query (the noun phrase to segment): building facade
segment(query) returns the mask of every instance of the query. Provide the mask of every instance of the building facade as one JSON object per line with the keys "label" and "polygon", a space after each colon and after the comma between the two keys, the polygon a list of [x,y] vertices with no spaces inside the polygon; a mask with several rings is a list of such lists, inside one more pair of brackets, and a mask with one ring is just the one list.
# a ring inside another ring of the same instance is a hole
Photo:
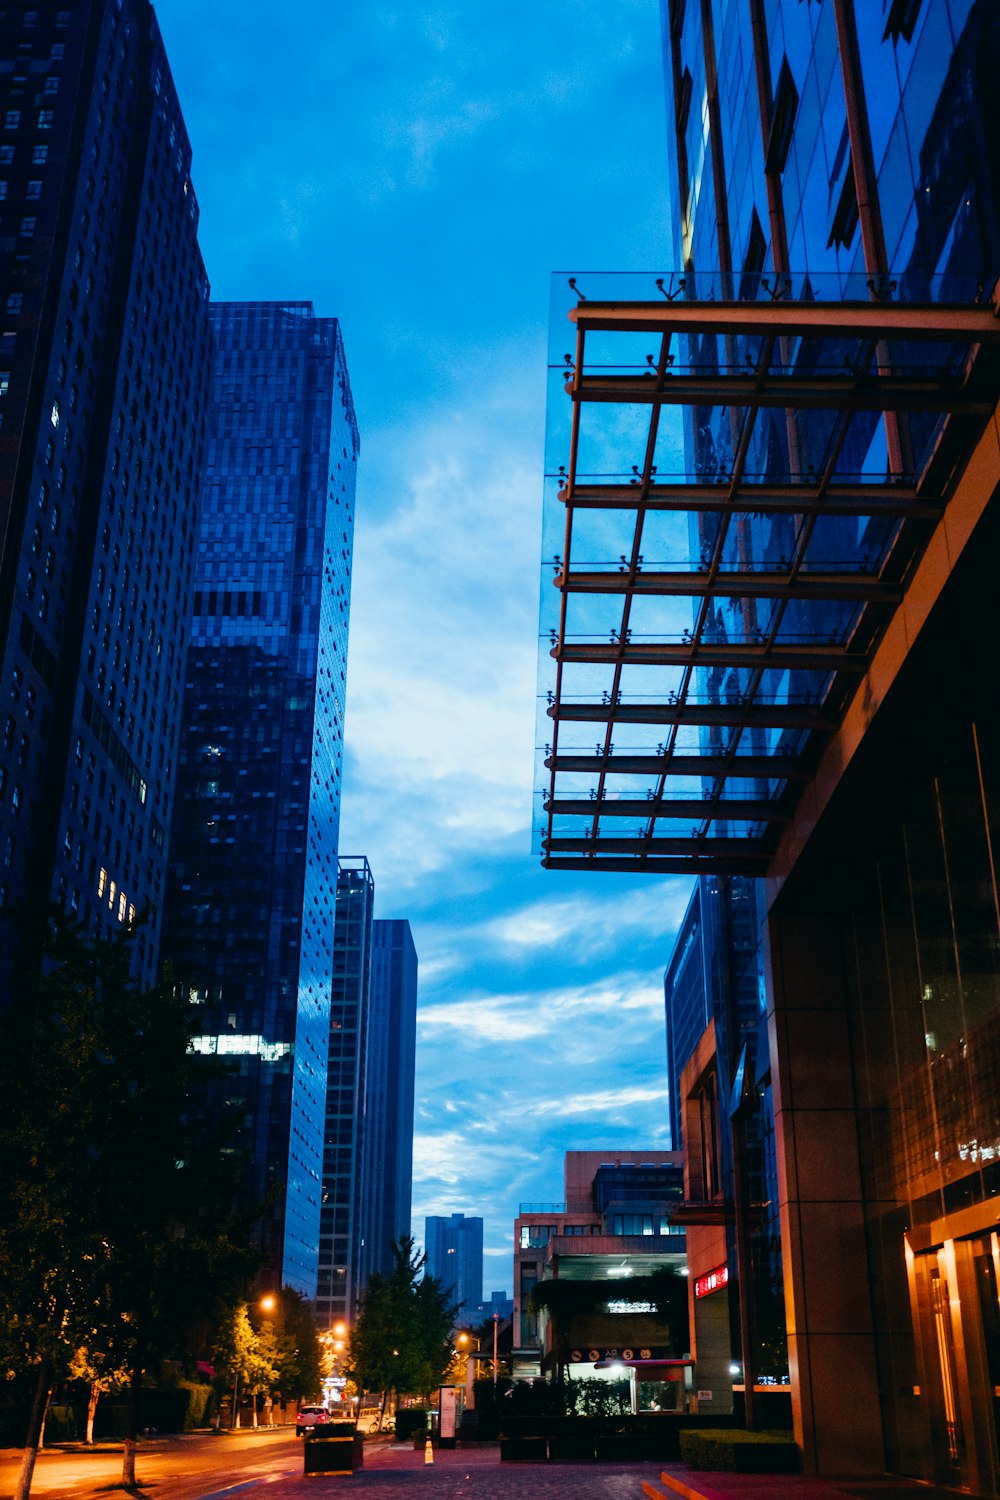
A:
{"label": "building facade", "polygon": [[[683,1309],[687,1290],[680,1289],[681,1314],[670,1322],[657,1316],[645,1279],[663,1272],[687,1275],[685,1230],[673,1220],[683,1200],[683,1167],[681,1153],[647,1150],[635,1152],[582,1151],[565,1153],[563,1202],[522,1204],[514,1227],[513,1370],[515,1378],[535,1378],[563,1364],[572,1379],[619,1378],[631,1369],[636,1410],[662,1408],[665,1381],[683,1409],[687,1403],[684,1379],[687,1319]],[[553,1308],[535,1308],[535,1288],[559,1280],[581,1283],[578,1306],[559,1318]],[[685,1348],[675,1352],[673,1341],[680,1340]]]}
{"label": "building facade", "polygon": [[365,1230],[364,1280],[374,1272],[389,1275],[393,1266],[392,1245],[410,1233],[411,1217],[416,1026],[418,962],[409,922],[404,919],[375,919],[372,926],[370,1002],[368,1030],[363,1187]]}
{"label": "building facade", "polygon": [[451,1216],[428,1216],[425,1220],[425,1248],[427,1256],[427,1273],[440,1281],[446,1292],[458,1307],[456,1322],[468,1322],[481,1302],[483,1293],[483,1219],[454,1212]]}
{"label": "building facade", "polygon": [[9,5],[0,16],[0,592],[0,989],[8,990],[11,964],[33,922],[54,901],[97,937],[137,924],[133,971],[146,984],[156,977],[181,714],[180,686],[187,643],[210,365],[207,282],[197,243],[198,210],[190,175],[190,148],[153,11],[143,0],[94,0],[65,7]]}
{"label": "building facade", "polygon": [[[547,864],[761,880],[759,979],[768,1035],[793,1415],[806,1469],[830,1473],[900,1473],[980,1494],[1000,1494],[995,1393],[1000,1366],[995,1158],[1000,1101],[990,1050],[1000,1000],[995,870],[997,724],[987,665],[997,647],[989,584],[1000,530],[997,319],[1000,11],[978,0],[876,5],[664,0],[663,24],[675,223],[674,267],[659,277],[565,283],[565,395],[555,414],[545,560],[556,585],[543,619],[554,661],[542,842]],[[718,1077],[719,1119],[751,1115],[748,1060],[741,1049],[730,1077]]]}
{"label": "building facade", "polygon": [[266,1277],[312,1297],[316,1287],[337,866],[337,848],[355,479],[359,444],[341,335],[336,320],[316,318],[309,303],[219,303],[210,308],[216,346],[204,502],[199,533],[192,633],[184,690],[184,717],[164,948],[197,1013],[196,1049],[227,1061],[206,1086],[204,1108],[238,1119],[236,1146],[246,1154],[246,1205],[265,1205],[260,1232]]}
{"label": "building facade", "polygon": [[322,1329],[353,1318],[365,1285],[367,1269],[365,1170],[365,1145],[369,1113],[367,1089],[375,884],[370,867],[365,857],[340,859],[336,890],[336,917],[325,1095],[319,1269],[315,1309],[318,1324]]}

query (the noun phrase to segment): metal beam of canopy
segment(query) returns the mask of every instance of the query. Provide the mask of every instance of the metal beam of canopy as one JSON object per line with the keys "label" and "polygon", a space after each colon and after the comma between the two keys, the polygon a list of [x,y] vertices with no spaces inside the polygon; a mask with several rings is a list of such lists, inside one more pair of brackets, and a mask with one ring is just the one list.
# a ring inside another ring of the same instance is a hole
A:
{"label": "metal beam of canopy", "polygon": [[[763,874],[778,835],[868,665],[994,402],[1000,379],[1000,323],[994,303],[918,304],[898,300],[725,302],[705,299],[587,301],[573,280],[575,351],[561,367],[571,416],[558,481],[563,550],[546,560],[558,598],[558,623],[547,629],[556,682],[542,697],[553,739],[545,748],[543,864],[556,868]],[[596,725],[599,744],[584,751],[579,725]],[[639,831],[624,837],[628,817]]]}

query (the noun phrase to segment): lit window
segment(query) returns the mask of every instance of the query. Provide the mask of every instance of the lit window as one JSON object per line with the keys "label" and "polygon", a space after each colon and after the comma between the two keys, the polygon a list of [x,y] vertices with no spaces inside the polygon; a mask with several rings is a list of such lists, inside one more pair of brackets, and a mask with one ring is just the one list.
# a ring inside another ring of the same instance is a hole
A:
{"label": "lit window", "polygon": [[[33,148],[32,159],[32,164],[45,164],[47,160],[49,148],[47,144],[35,144]],[[3,155],[0,155],[1,160]]]}
{"label": "lit window", "polygon": [[134,924],[135,918],[135,905],[130,903],[128,907],[128,919],[129,925]]}
{"label": "lit window", "polygon": [[118,918],[119,922],[123,922],[125,917],[127,905],[126,897],[124,893],[121,893],[119,897],[118,914]]}
{"label": "lit window", "polygon": [[38,128],[41,130],[48,130],[52,128],[54,117],[54,111],[50,109],[41,109],[38,113]]}
{"label": "lit window", "polygon": [[116,892],[116,883],[110,880],[108,888],[108,905],[109,909],[113,909],[114,907]]}
{"label": "lit window", "polygon": [[41,180],[32,180],[27,183],[25,196],[26,200],[33,201],[39,200],[41,196],[42,186]]}
{"label": "lit window", "polygon": [[4,124],[4,128],[8,130],[13,130],[19,128],[20,118],[20,110],[9,110],[5,112]]}
{"label": "lit window", "polygon": [[58,400],[54,400],[52,406],[50,416],[51,425],[58,430],[60,420],[60,408]]}
{"label": "lit window", "polygon": [[0,397],[6,395],[9,384],[9,371],[0,371]]}
{"label": "lit window", "polygon": [[102,867],[99,872],[98,885],[98,897],[103,898],[107,883],[107,873],[106,869]]}

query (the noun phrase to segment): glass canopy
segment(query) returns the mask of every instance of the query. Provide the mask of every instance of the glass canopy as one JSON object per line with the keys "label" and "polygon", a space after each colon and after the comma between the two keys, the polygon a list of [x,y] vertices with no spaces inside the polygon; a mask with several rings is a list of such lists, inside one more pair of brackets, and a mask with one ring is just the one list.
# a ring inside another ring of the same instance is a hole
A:
{"label": "glass canopy", "polygon": [[545,479],[535,831],[547,867],[762,874],[821,752],[863,675],[965,463],[997,402],[1000,338],[996,304],[982,286],[943,282],[916,287],[864,279],[758,276],[734,289],[723,277],[565,276],[554,277]]}

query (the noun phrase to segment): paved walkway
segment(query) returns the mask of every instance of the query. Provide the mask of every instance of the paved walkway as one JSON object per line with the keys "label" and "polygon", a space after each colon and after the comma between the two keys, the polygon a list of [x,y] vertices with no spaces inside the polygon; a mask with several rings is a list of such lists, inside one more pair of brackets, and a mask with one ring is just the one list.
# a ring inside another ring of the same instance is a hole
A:
{"label": "paved walkway", "polygon": [[399,1444],[367,1446],[365,1472],[356,1475],[281,1481],[264,1491],[259,1500],[297,1500],[304,1492],[321,1497],[335,1494],[365,1500],[390,1500],[411,1495],[428,1500],[645,1500],[644,1483],[670,1500],[955,1500],[955,1494],[894,1478],[822,1480],[805,1476],[712,1474],[695,1471],[679,1463],[652,1462],[595,1464],[546,1462],[500,1463],[496,1446],[453,1450],[436,1450],[434,1465],[425,1465],[423,1452]]}

